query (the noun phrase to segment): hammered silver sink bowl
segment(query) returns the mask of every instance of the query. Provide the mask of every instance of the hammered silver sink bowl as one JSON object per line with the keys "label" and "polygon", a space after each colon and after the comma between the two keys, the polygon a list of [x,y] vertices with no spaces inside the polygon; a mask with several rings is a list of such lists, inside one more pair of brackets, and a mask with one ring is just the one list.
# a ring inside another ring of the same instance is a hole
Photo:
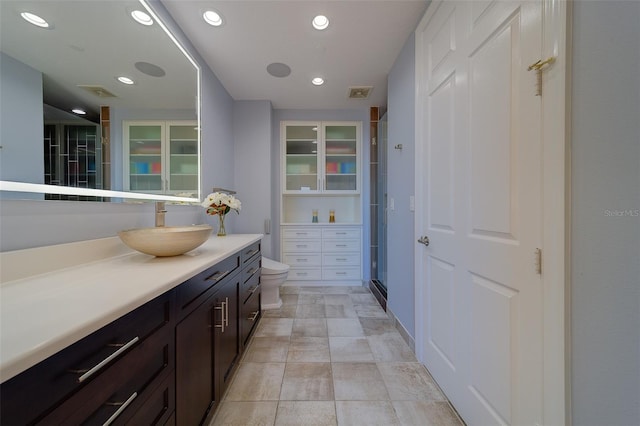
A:
{"label": "hammered silver sink bowl", "polygon": [[121,231],[118,234],[123,243],[129,247],[137,251],[154,256],[161,257],[177,256],[188,252],[202,245],[209,237],[212,231],[212,227],[208,225],[194,225],[192,226],[160,227],[139,228]]}

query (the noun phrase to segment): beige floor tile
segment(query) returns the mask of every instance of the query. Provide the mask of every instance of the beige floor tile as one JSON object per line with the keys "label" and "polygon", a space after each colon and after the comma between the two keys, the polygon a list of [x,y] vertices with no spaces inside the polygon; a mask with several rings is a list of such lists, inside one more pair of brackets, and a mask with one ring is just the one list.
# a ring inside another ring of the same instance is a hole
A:
{"label": "beige floor tile", "polygon": [[357,314],[353,306],[343,305],[324,305],[325,311],[325,316],[328,318],[357,318]]}
{"label": "beige floor tile", "polygon": [[328,305],[338,305],[353,306],[353,304],[349,294],[328,294],[324,296],[324,303]]}
{"label": "beige floor tile", "polygon": [[291,304],[289,305],[284,305],[278,309],[267,309],[262,311],[263,318],[295,318],[297,308],[297,304]]}
{"label": "beige floor tile", "polygon": [[287,362],[330,362],[331,360],[329,348],[329,339],[325,337],[302,337],[300,338],[292,338],[289,346]]}
{"label": "beige floor tile", "polygon": [[326,290],[327,286],[303,286],[299,287],[299,294],[323,294]]}
{"label": "beige floor tile", "polygon": [[259,323],[255,333],[255,337],[288,337],[291,335],[293,324],[293,319],[289,318],[262,318]]}
{"label": "beige floor tile", "polygon": [[289,344],[289,337],[253,337],[250,344],[247,349],[243,358],[243,362],[286,362]]}
{"label": "beige floor tile", "polygon": [[334,400],[333,382],[330,363],[287,363],[285,369],[280,398],[282,400],[306,400],[311,401]]}
{"label": "beige floor tile", "polygon": [[376,318],[359,318],[362,327],[365,335],[368,336],[381,335],[391,333],[398,333],[398,332],[394,325],[392,320],[387,318],[382,319]]}
{"label": "beige floor tile", "polygon": [[395,413],[393,406],[390,401],[336,401],[336,411],[338,424],[352,426],[358,425],[375,426],[400,426],[401,424]]}
{"label": "beige floor tile", "polygon": [[227,401],[222,402],[210,426],[261,426],[272,425],[276,417],[276,413],[278,405],[278,401],[262,401],[242,402]]}
{"label": "beige floor tile", "polygon": [[296,318],[325,318],[325,308],[324,304],[297,304]]}
{"label": "beige floor tile", "polygon": [[337,426],[336,414],[334,401],[280,401],[278,408],[275,422],[275,426]]}
{"label": "beige floor tile", "polygon": [[373,400],[379,401],[386,400],[390,400],[381,375],[375,363],[332,363],[333,380],[336,400],[360,401]]}
{"label": "beige floor tile", "polygon": [[299,294],[300,292],[301,287],[297,286],[291,286],[281,285],[279,291],[281,295],[290,294]]}
{"label": "beige floor tile", "polygon": [[241,363],[225,396],[225,401],[255,401],[278,400],[280,393],[283,378],[285,369],[285,363],[246,363]]}
{"label": "beige floor tile", "polygon": [[417,362],[417,361],[413,352],[398,332],[394,334],[388,334],[377,336],[368,336],[367,338],[375,360],[379,362]]}
{"label": "beige floor tile", "polygon": [[359,293],[355,294],[350,294],[350,298],[353,304],[370,305],[375,305],[379,306],[378,302],[372,294],[366,293]]}
{"label": "beige floor tile", "polygon": [[370,362],[374,361],[373,354],[365,337],[330,337],[329,342],[331,358],[331,362]]}
{"label": "beige floor tile", "polygon": [[364,336],[364,332],[360,322],[357,318],[327,318],[327,325],[328,335],[331,337],[359,337]]}
{"label": "beige floor tile", "polygon": [[324,295],[322,294],[302,294],[298,295],[298,302],[297,302],[299,305],[304,304],[323,304],[324,302]]}
{"label": "beige floor tile", "polygon": [[378,368],[382,376],[391,400],[414,401],[447,401],[421,364],[409,362],[403,362],[401,363],[378,363]]}
{"label": "beige floor tile", "polygon": [[290,305],[294,305],[298,303],[298,294],[282,294],[282,290],[280,296],[283,303],[283,306]]}
{"label": "beige floor tile", "polygon": [[353,304],[358,317],[375,318],[379,318],[383,319],[388,318],[387,314],[379,305],[363,304]]}
{"label": "beige floor tile", "polygon": [[327,324],[326,319],[322,318],[295,318],[294,321],[291,336],[292,338],[307,337],[328,337]]}
{"label": "beige floor tile", "polygon": [[397,415],[402,425],[413,426],[463,426],[463,424],[452,410],[447,402],[423,401],[394,401],[393,404]]}
{"label": "beige floor tile", "polygon": [[362,286],[350,286],[352,287],[348,287],[350,295],[351,294],[371,294],[370,289],[369,291],[368,287]]}

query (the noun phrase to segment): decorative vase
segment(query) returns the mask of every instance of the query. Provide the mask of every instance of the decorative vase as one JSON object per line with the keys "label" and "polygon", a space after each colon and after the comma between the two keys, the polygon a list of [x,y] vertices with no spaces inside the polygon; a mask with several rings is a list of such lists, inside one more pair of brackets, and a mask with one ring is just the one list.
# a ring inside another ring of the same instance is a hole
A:
{"label": "decorative vase", "polygon": [[219,226],[217,236],[226,236],[226,232],[224,222],[225,215],[223,214],[218,214],[219,218]]}

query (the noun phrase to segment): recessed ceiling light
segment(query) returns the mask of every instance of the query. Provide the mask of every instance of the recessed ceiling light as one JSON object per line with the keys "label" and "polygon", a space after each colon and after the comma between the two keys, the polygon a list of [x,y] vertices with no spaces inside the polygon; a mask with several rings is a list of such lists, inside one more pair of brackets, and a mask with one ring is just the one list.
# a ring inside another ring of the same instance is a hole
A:
{"label": "recessed ceiling light", "polygon": [[313,78],[312,81],[311,81],[313,85],[319,86],[323,84],[324,84],[324,79],[320,77],[317,77]]}
{"label": "recessed ceiling light", "polygon": [[203,13],[203,19],[210,25],[217,27],[222,25],[223,21],[222,16],[218,13],[212,10],[208,10]]}
{"label": "recessed ceiling light", "polygon": [[119,76],[121,77],[117,77],[117,80],[124,84],[129,85],[133,85],[134,83],[134,81],[130,78],[123,76]]}
{"label": "recessed ceiling light", "polygon": [[143,25],[148,26],[152,25],[153,23],[153,19],[146,13],[140,10],[135,10],[131,12],[131,14],[132,18],[137,22]]}
{"label": "recessed ceiling light", "polygon": [[329,20],[326,16],[322,15],[317,15],[317,16],[313,18],[312,23],[313,27],[318,30],[322,30],[326,29],[329,25]]}
{"label": "recessed ceiling light", "polygon": [[72,112],[79,115],[86,115],[86,111],[83,110],[78,108],[74,108],[73,110],[72,108]]}
{"label": "recessed ceiling light", "polygon": [[28,22],[39,27],[44,28],[48,28],[51,26],[50,25],[46,20],[39,16],[29,12],[22,12],[20,16]]}

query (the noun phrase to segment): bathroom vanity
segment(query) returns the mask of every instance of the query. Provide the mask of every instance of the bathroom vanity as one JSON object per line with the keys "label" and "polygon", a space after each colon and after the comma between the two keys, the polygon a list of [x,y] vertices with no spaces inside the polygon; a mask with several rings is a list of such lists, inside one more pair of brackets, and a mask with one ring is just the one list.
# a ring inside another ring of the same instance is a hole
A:
{"label": "bathroom vanity", "polygon": [[[11,271],[3,273],[1,309],[1,347],[0,372],[1,424],[163,424],[196,425],[211,418],[260,316],[260,283],[261,235],[232,235],[224,238],[213,237],[199,248],[185,255],[169,258],[157,258],[122,249],[114,239],[57,246],[58,256],[69,250],[84,251],[84,262],[8,281]],[[23,262],[34,262],[50,248],[1,253],[3,266]],[[100,258],[99,252],[111,253],[112,257]]]}

